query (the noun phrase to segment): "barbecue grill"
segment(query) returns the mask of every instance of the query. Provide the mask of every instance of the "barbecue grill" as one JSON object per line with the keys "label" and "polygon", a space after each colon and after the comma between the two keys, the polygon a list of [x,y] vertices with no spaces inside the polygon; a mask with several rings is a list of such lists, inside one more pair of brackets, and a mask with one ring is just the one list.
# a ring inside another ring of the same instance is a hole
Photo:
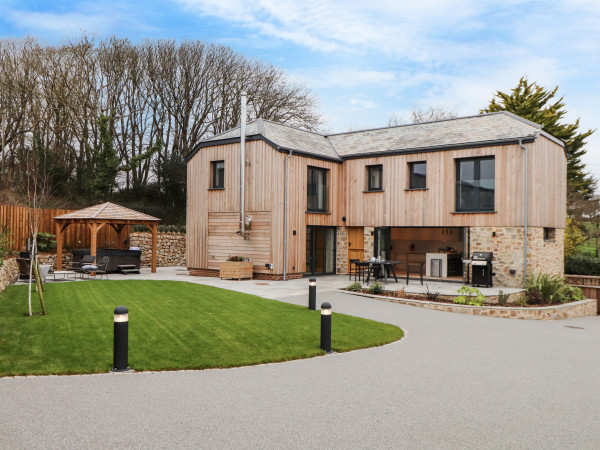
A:
{"label": "barbecue grill", "polygon": [[471,259],[472,275],[472,286],[492,287],[493,284],[492,279],[493,272],[492,271],[492,266],[493,252],[474,252]]}

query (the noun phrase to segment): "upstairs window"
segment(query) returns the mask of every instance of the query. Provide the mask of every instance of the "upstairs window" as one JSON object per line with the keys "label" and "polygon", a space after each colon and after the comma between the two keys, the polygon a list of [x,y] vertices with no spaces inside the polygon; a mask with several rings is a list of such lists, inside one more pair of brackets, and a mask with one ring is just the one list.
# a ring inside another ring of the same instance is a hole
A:
{"label": "upstairs window", "polygon": [[307,194],[307,210],[313,212],[323,212],[327,211],[327,198],[328,194],[327,185],[327,174],[328,170],[326,169],[308,166]]}
{"label": "upstairs window", "polygon": [[224,189],[224,161],[211,161],[212,171],[212,178],[211,189]]}
{"label": "upstairs window", "polygon": [[554,241],[556,238],[556,229],[554,228],[550,228],[544,227],[543,230],[543,237],[545,241]]}
{"label": "upstairs window", "polygon": [[367,167],[368,187],[368,191],[382,191],[382,165],[371,165]]}
{"label": "upstairs window", "polygon": [[413,162],[409,164],[409,189],[426,189],[426,162]]}
{"label": "upstairs window", "polygon": [[494,211],[495,179],[495,157],[484,157],[482,158],[476,158],[460,159],[456,160],[456,211],[469,212],[490,211]]}

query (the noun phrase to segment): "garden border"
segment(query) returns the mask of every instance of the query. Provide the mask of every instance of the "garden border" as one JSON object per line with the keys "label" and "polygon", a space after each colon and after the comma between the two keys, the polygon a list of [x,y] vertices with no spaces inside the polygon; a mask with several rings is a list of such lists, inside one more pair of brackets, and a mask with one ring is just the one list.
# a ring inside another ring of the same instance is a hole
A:
{"label": "garden border", "polygon": [[448,312],[482,316],[516,319],[537,320],[558,320],[575,317],[594,316],[598,314],[598,302],[594,299],[587,299],[558,305],[534,307],[511,307],[489,306],[478,306],[442,303],[425,300],[420,300],[406,299],[354,292],[343,290],[339,290],[349,294],[373,298],[379,300],[436,310]]}

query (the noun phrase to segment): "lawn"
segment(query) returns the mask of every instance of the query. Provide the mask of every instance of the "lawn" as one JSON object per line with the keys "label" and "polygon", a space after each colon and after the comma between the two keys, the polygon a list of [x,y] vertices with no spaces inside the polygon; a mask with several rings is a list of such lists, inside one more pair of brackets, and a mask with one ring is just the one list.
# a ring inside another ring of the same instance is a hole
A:
{"label": "lawn", "polygon": [[[117,305],[126,305],[129,310],[129,366],[136,371],[219,368],[249,365],[310,357],[323,354],[320,348],[320,312],[250,295],[191,283],[172,281],[91,281],[83,282],[47,283],[44,297],[48,315],[24,316],[27,309],[27,286],[9,286],[0,296],[0,376],[34,374],[71,374],[108,372],[112,364],[113,330],[113,311]],[[332,317],[332,349],[338,352],[381,345],[398,340],[403,336],[402,330],[391,325],[334,313]],[[33,304],[39,310],[39,301],[34,293]]]}

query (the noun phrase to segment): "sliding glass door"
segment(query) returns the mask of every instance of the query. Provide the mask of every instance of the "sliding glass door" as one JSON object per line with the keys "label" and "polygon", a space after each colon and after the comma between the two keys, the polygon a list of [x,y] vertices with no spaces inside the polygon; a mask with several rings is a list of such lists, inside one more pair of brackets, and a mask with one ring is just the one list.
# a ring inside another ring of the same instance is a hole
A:
{"label": "sliding glass door", "polygon": [[306,253],[306,273],[313,274],[335,274],[336,248],[335,234],[336,227],[307,226]]}

